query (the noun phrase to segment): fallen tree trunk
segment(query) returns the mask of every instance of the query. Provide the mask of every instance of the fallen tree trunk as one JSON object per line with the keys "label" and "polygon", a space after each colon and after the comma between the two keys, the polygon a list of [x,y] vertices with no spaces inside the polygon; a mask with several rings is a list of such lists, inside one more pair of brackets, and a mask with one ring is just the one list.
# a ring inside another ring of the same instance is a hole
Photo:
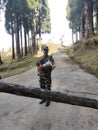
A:
{"label": "fallen tree trunk", "polygon": [[29,97],[41,99],[47,99],[52,101],[64,103],[74,105],[93,108],[96,109],[98,109],[98,101],[94,99],[92,99],[81,97],[69,95],[62,93],[54,91],[45,90],[43,91],[39,88],[35,88],[23,86],[22,85],[12,84],[0,82],[0,92],[3,92],[17,95]]}

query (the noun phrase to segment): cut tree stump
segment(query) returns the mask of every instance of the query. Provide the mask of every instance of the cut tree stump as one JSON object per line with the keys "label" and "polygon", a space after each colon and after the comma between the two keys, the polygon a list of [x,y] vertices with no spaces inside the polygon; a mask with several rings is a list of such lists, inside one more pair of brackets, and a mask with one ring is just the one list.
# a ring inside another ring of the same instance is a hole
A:
{"label": "cut tree stump", "polygon": [[98,100],[88,98],[75,96],[71,95],[69,95],[62,93],[54,91],[44,90],[44,91],[39,88],[35,88],[30,86],[31,87],[28,87],[16,84],[12,84],[8,83],[0,82],[0,92],[3,92],[17,95],[22,96],[30,97],[33,98],[44,99],[51,100],[51,101],[64,103],[74,105],[86,107],[97,109],[98,109]]}

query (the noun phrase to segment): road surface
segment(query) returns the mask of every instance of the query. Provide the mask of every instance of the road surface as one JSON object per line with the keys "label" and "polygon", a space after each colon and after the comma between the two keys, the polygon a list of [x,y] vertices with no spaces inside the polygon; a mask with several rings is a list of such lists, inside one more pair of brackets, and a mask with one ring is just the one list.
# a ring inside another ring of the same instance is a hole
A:
{"label": "road surface", "polygon": [[[25,97],[2,93],[0,93],[0,130],[98,130],[98,110],[97,110],[90,108],[82,107],[78,106],[74,106],[67,104],[51,102],[50,106],[45,108],[45,104],[39,104],[40,99],[36,99]],[[98,100],[98,79],[92,75],[85,72],[79,68],[80,67],[73,62],[72,62],[70,58],[64,53],[64,48],[53,55],[56,63],[56,67],[54,71],[53,69],[52,76],[53,81],[52,84],[52,90],[54,90],[65,93],[70,91],[69,95],[70,94],[73,95],[86,97],[96,99]],[[38,79],[37,74],[37,69],[35,68],[33,69],[14,76],[3,79],[1,81],[8,83],[16,83],[22,85],[28,86],[39,87]]]}

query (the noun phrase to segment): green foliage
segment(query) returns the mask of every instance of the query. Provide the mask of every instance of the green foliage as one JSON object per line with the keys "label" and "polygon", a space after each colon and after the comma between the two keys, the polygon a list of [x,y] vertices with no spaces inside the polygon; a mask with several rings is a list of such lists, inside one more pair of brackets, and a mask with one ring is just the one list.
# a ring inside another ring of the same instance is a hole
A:
{"label": "green foliage", "polygon": [[48,6],[48,0],[43,0],[41,1],[42,5],[41,10],[41,15],[40,13],[41,17],[41,21],[42,27],[43,32],[48,32],[49,34],[51,30],[50,17],[50,10]]}
{"label": "green foliage", "polygon": [[37,7],[37,3],[36,0],[26,0],[27,2],[28,7],[32,10],[33,10]]}
{"label": "green foliage", "polygon": [[73,29],[75,31],[79,31],[80,24],[81,20],[81,14],[83,10],[84,5],[83,1],[77,0],[68,0],[68,4],[66,9],[67,11],[67,18],[70,22],[69,27]]}
{"label": "green foliage", "polygon": [[18,17],[19,23],[20,25],[18,26],[20,26],[22,23],[27,30],[27,26],[28,27],[28,29],[31,24],[30,20],[31,22],[30,15],[30,11],[27,5],[26,0],[8,0],[7,4],[6,5],[5,20],[5,26],[8,33],[11,33],[12,28],[11,24],[12,20],[14,24],[14,30],[17,30],[17,25],[16,27],[17,23],[17,19]]}
{"label": "green foliage", "polygon": [[42,22],[42,29],[45,33],[46,32],[50,33],[51,31],[50,16],[50,12],[49,7],[46,11],[46,17]]}
{"label": "green foliage", "polygon": [[[17,57],[20,58],[21,56],[21,54],[23,55],[23,51],[22,54],[21,51],[20,47],[22,48],[23,45],[25,46],[24,52],[26,56],[27,54],[27,39],[26,35],[30,33],[28,32],[31,31],[32,33],[32,37],[35,37],[32,40],[32,50],[35,51],[36,47],[36,43],[35,38],[36,34],[38,34],[39,33],[41,37],[41,30],[43,30],[43,32],[50,32],[51,29],[50,24],[50,14],[48,6],[48,1],[46,0],[7,0],[6,4],[5,19],[5,26],[8,33],[12,35],[12,48],[13,52],[14,52],[14,44],[16,43],[16,53]],[[24,30],[24,44],[23,44],[22,43],[23,39],[22,41],[23,36],[22,33],[22,26]],[[14,55],[15,53],[13,53],[13,57],[16,57]],[[15,37],[16,34],[16,39],[14,37]],[[21,37],[18,36],[21,35]],[[16,41],[15,43],[15,39]],[[21,46],[20,44],[21,42]]]}
{"label": "green foliage", "polygon": [[[5,21],[5,25],[7,32],[11,34],[12,32],[11,20],[12,21],[14,22],[14,30],[17,30],[17,17],[19,21],[19,25],[20,27],[22,23],[24,27],[28,32],[29,28],[31,30],[33,27],[33,20],[32,13],[38,13],[39,10],[39,15],[35,16],[42,18],[40,19],[42,24],[42,30],[45,32],[50,32],[51,28],[50,19],[50,11],[48,7],[48,1],[46,0],[37,0],[39,1],[33,0],[8,0],[7,4],[6,4]],[[35,24],[39,24],[38,18],[36,19],[37,23]],[[37,25],[37,27],[39,26],[41,25]]]}

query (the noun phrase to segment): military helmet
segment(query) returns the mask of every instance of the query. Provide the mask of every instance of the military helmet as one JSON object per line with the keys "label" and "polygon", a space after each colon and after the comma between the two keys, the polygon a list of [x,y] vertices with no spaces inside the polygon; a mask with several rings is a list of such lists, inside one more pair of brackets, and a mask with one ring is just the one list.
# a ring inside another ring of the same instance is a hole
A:
{"label": "military helmet", "polygon": [[49,50],[48,46],[44,45],[43,47],[42,45],[42,51],[45,50],[49,51]]}

